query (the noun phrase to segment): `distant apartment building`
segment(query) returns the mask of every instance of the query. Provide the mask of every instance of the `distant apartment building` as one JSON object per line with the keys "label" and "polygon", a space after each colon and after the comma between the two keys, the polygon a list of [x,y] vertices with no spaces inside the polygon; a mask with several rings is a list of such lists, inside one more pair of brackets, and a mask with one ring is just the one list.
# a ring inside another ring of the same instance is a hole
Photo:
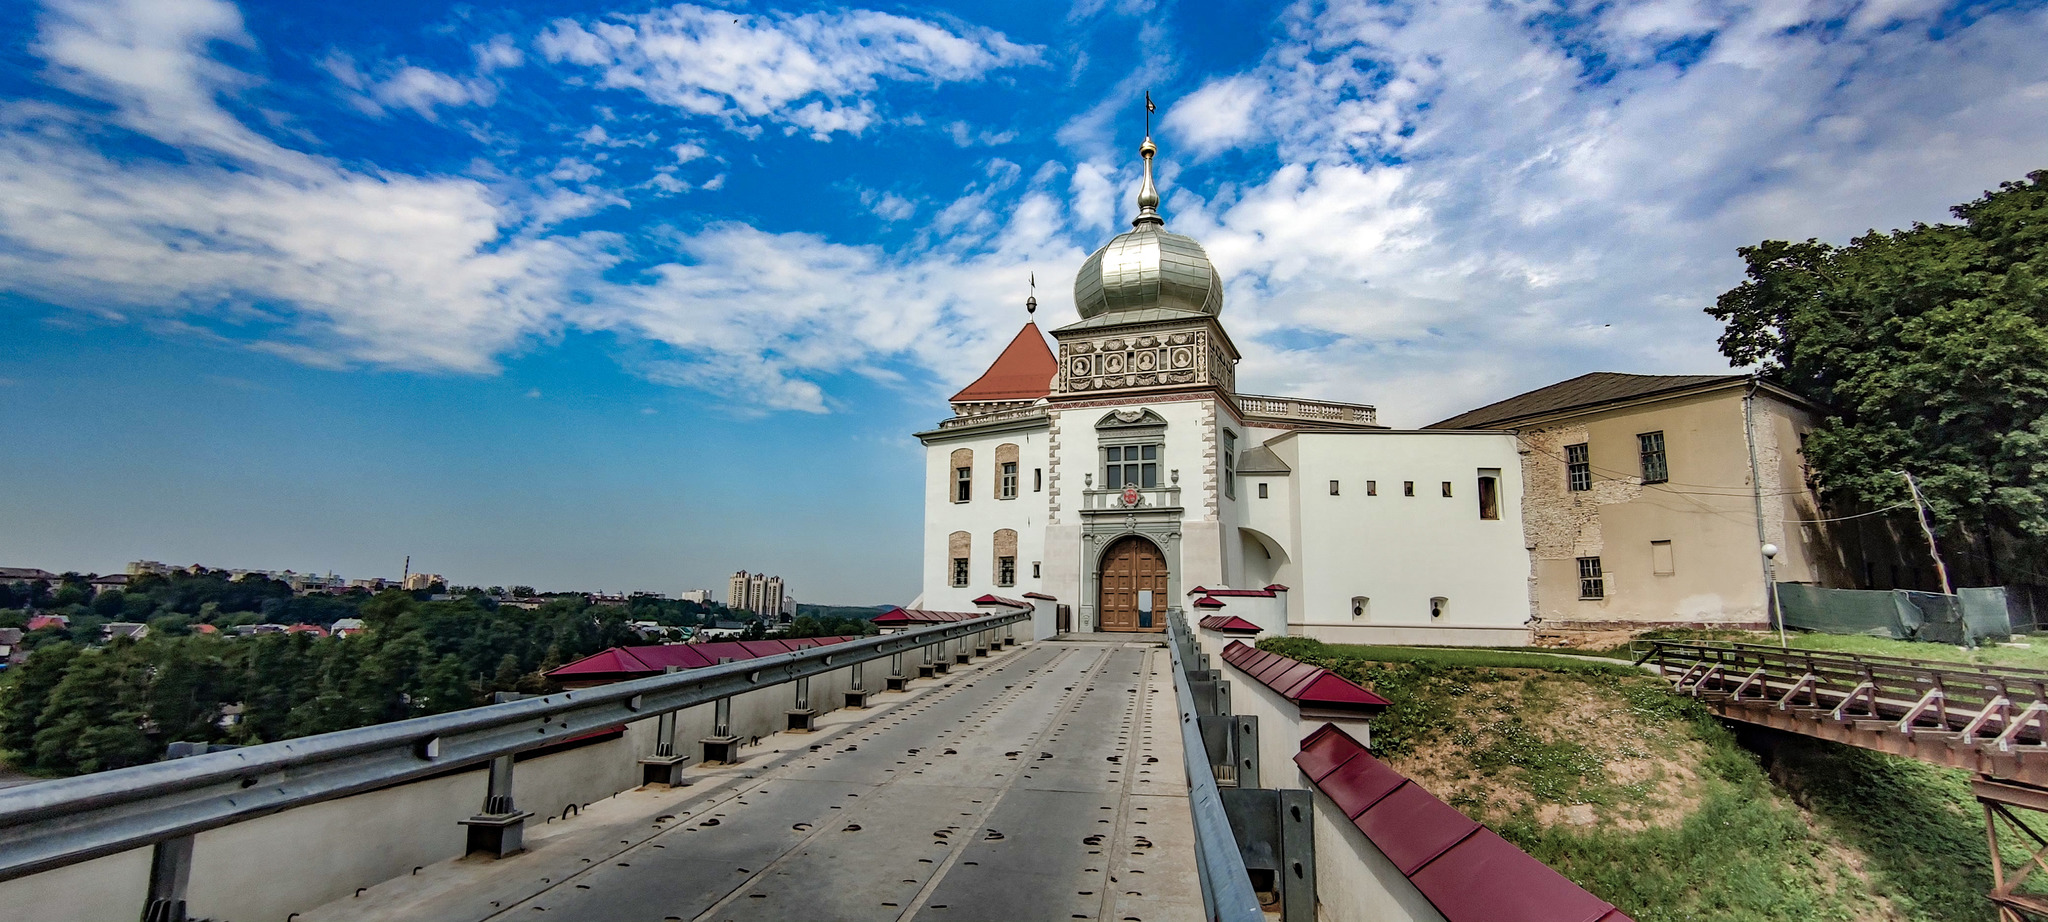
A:
{"label": "distant apartment building", "polygon": [[783,609],[786,592],[781,576],[771,576],[739,570],[729,579],[728,596],[728,608],[772,615],[779,614]]}
{"label": "distant apartment building", "polygon": [[680,600],[704,604],[710,602],[712,598],[712,591],[707,589],[692,589],[683,591],[676,596]]}
{"label": "distant apartment building", "polygon": [[436,583],[446,585],[445,578],[438,574],[418,573],[411,573],[404,578],[403,588],[408,591],[421,591],[429,589]]}

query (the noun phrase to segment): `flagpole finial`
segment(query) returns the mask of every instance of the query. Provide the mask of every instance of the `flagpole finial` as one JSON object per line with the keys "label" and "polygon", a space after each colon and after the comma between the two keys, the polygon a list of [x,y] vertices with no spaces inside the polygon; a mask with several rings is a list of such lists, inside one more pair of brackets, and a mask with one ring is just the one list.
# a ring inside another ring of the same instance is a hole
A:
{"label": "flagpole finial", "polygon": [[1027,298],[1026,304],[1027,314],[1028,317],[1035,316],[1035,312],[1037,308],[1037,302],[1035,296],[1035,271],[1029,277],[1030,294]]}
{"label": "flagpole finial", "polygon": [[1158,149],[1149,135],[1149,115],[1156,108],[1147,91],[1145,97],[1147,116],[1147,132],[1139,151],[1143,160],[1143,176],[1137,199],[1139,214],[1132,222],[1135,227],[1148,224],[1158,226],[1163,225],[1164,221],[1157,211],[1160,199],[1153,177],[1153,159]]}

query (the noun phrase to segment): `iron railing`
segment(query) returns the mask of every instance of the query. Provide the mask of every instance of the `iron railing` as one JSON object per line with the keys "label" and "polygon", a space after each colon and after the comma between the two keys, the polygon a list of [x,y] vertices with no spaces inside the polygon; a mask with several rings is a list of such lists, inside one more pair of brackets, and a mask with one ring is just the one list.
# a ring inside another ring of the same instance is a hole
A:
{"label": "iron railing", "polygon": [[2008,753],[2018,747],[2037,749],[2048,740],[2048,670],[1788,649],[1754,644],[1640,641],[1632,647],[1638,664],[1655,664],[1679,692],[1738,706],[1805,711],[1837,721],[1864,721],[1904,736],[1930,732],[1951,734],[1957,746],[1988,745]]}
{"label": "iron railing", "polygon": [[1168,612],[1167,624],[1188,789],[1189,804],[1193,822],[1197,871],[1207,919],[1211,922],[1264,922],[1265,917],[1255,892],[1213,772],[1210,751],[1203,738],[1189,674],[1197,662],[1193,637],[1176,608]]}
{"label": "iron railing", "polygon": [[642,720],[953,639],[971,636],[1028,619],[1030,612],[1016,612],[591,688],[0,790],[0,880],[13,879],[148,845],[182,850],[188,860],[193,834],[299,807],[371,791],[554,744],[627,722]]}

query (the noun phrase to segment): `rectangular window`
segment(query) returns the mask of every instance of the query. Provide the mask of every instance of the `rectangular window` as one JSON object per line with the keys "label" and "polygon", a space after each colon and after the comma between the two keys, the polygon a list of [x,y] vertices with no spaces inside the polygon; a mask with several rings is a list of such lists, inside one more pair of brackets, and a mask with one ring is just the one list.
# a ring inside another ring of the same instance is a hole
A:
{"label": "rectangular window", "polygon": [[1414,481],[1404,481],[1403,486],[1404,496],[1411,497],[1415,495]]}
{"label": "rectangular window", "polygon": [[1235,476],[1235,444],[1236,438],[1234,434],[1226,430],[1222,433],[1223,469],[1223,488],[1225,496],[1232,499],[1236,499]]}
{"label": "rectangular window", "polygon": [[1367,480],[1365,490],[1367,496],[1377,496],[1377,487],[1376,480]]}
{"label": "rectangular window", "polygon": [[1590,491],[1592,482],[1588,446],[1587,442],[1565,446],[1569,490],[1575,492]]}
{"label": "rectangular window", "polygon": [[1006,587],[1015,585],[1015,556],[1003,556],[998,558],[997,567],[997,585]]}
{"label": "rectangular window", "polygon": [[1638,434],[1642,477],[1644,484],[1668,482],[1668,470],[1663,431]]}
{"label": "rectangular window", "polygon": [[1581,599],[1596,600],[1604,598],[1604,579],[1600,557],[1583,557],[1577,559],[1580,581]]}
{"label": "rectangular window", "polygon": [[1033,578],[1037,579],[1041,578],[1041,562],[1033,562]]}
{"label": "rectangular window", "polygon": [[1499,500],[1499,469],[1482,469],[1479,473],[1477,481],[1480,516],[1481,520],[1496,520],[1500,519]]}
{"label": "rectangular window", "polygon": [[1043,488],[1043,468],[1034,468],[1034,492],[1041,492]]}
{"label": "rectangular window", "polygon": [[1154,488],[1158,486],[1158,464],[1161,446],[1157,444],[1114,446],[1105,449],[1104,489],[1119,490],[1126,486],[1137,486],[1143,488]]}
{"label": "rectangular window", "polygon": [[968,502],[971,498],[972,467],[961,467],[956,469],[956,481],[955,502]]}
{"label": "rectangular window", "polygon": [[1004,499],[1014,499],[1017,495],[1017,480],[1018,466],[1016,462],[1003,462],[1000,466],[1000,497]]}
{"label": "rectangular window", "polygon": [[1331,480],[1329,483],[1329,495],[1336,496],[1340,494],[1339,481],[1335,480]]}
{"label": "rectangular window", "polygon": [[1659,576],[1666,576],[1675,574],[1675,564],[1672,547],[1672,542],[1668,540],[1657,540],[1651,542],[1653,573]]}
{"label": "rectangular window", "polygon": [[1441,495],[1446,498],[1453,497],[1453,486],[1451,481],[1441,482]]}
{"label": "rectangular window", "polygon": [[1258,498],[1264,499],[1269,497],[1268,488],[1268,483],[1262,482],[1257,485],[1257,492]]}
{"label": "rectangular window", "polygon": [[969,575],[969,560],[965,558],[953,558],[952,585],[956,587],[964,587],[968,585]]}

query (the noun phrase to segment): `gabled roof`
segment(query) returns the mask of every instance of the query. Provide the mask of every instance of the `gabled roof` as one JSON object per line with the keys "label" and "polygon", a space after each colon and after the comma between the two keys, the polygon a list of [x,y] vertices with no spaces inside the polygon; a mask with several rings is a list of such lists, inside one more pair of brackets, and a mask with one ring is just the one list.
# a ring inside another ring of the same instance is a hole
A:
{"label": "gabled roof", "polygon": [[1303,711],[1344,712],[1365,716],[1382,712],[1392,702],[1322,667],[1313,666],[1278,654],[1260,650],[1239,641],[1232,641],[1222,652],[1222,659],[1251,678],[1292,702]]}
{"label": "gabled roof", "polygon": [[1500,428],[1507,423],[1574,410],[1586,410],[1603,405],[1695,388],[1749,381],[1749,375],[1646,375],[1605,372],[1595,372],[1520,394],[1429,425],[1426,429],[1479,429]]}
{"label": "gabled roof", "polygon": [[1224,633],[1254,634],[1263,631],[1261,627],[1237,616],[1223,615],[1216,615],[1204,618],[1199,623],[1199,627]]}
{"label": "gabled roof", "polygon": [[1334,725],[1326,724],[1304,740],[1294,760],[1298,767],[1449,922],[1629,922],[1629,917],[1450,806],[1373,756],[1356,740]]}
{"label": "gabled roof", "polygon": [[949,400],[954,403],[1033,401],[1050,395],[1052,381],[1058,370],[1058,363],[1035,323],[1028,322],[984,374]]}
{"label": "gabled roof", "polygon": [[[1219,609],[1225,607],[1225,602],[1206,595],[1192,603],[1194,607],[1205,609]],[[1204,619],[1205,626],[1208,619]]]}
{"label": "gabled roof", "polygon": [[1286,474],[1291,472],[1291,467],[1267,446],[1262,445],[1246,450],[1240,455],[1235,468],[1236,473],[1241,475],[1260,474]]}

